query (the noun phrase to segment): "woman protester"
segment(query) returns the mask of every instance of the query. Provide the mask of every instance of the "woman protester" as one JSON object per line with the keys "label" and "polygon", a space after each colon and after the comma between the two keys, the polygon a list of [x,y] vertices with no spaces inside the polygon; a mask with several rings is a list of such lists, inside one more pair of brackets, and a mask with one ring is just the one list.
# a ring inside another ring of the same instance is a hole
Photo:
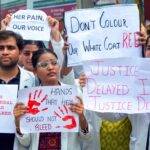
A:
{"label": "woman protester", "polygon": [[[58,58],[56,54],[52,51],[48,49],[40,49],[34,53],[32,57],[32,63],[34,70],[34,71],[39,79],[41,84],[41,86],[66,86],[60,82],[58,77],[59,77],[60,66],[59,66],[58,62]],[[72,104],[70,106],[70,110],[73,112],[77,113],[79,117],[79,121],[80,131],[79,133],[61,133],[61,147],[59,142],[55,142],[57,143],[56,145],[52,145],[47,141],[49,143],[47,149],[45,148],[44,150],[81,150],[80,143],[80,137],[90,137],[88,134],[89,127],[85,117],[84,114],[84,107],[81,98],[77,96],[76,98],[78,99],[78,103]],[[27,109],[28,109],[25,105],[21,103],[17,103],[14,109],[15,122],[17,131],[17,137],[16,144],[20,144],[24,147],[29,149],[30,150],[43,150],[42,146],[40,141],[44,138],[45,138],[49,136],[49,141],[50,140],[54,138],[50,137],[48,133],[42,134],[34,133],[26,134],[22,134],[20,130],[20,118],[27,113]]]}

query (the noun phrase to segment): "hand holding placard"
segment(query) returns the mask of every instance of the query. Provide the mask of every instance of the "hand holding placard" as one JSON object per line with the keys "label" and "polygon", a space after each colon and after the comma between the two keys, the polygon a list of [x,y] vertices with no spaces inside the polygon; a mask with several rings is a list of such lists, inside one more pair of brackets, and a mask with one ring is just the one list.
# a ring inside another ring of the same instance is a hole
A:
{"label": "hand holding placard", "polygon": [[9,24],[10,23],[12,14],[7,14],[5,18],[1,21],[1,30],[6,30],[6,29]]}
{"label": "hand holding placard", "polygon": [[28,133],[47,132],[77,132],[78,130],[78,115],[75,113],[71,112],[69,108],[70,103],[74,103],[76,102],[75,98],[76,92],[75,88],[72,86],[42,86],[38,87],[33,87],[35,88],[21,90],[18,95],[20,101],[22,101],[27,107],[27,113],[21,117],[20,126],[21,132],[24,133]]}
{"label": "hand holding placard", "polygon": [[48,16],[47,19],[51,29],[51,34],[52,38],[56,41],[60,41],[61,37],[59,30],[59,21],[56,19],[50,16]]}

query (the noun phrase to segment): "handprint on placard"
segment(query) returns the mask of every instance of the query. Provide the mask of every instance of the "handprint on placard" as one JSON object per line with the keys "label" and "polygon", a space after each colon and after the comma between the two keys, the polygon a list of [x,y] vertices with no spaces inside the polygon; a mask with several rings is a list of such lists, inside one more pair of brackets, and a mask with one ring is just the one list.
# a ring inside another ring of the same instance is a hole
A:
{"label": "handprint on placard", "polygon": [[[72,129],[77,127],[77,124],[74,116],[68,114],[68,109],[64,104],[63,107],[58,107],[58,108],[61,113],[61,116],[60,114],[60,113],[59,113],[55,111],[54,110],[54,114],[62,120],[66,122],[69,122],[70,120],[70,123],[64,126],[63,127],[67,129]],[[59,128],[62,126],[58,126],[55,128]]]}
{"label": "handprint on placard", "polygon": [[35,115],[40,112],[43,111],[47,110],[49,108],[45,108],[41,110],[40,111],[39,107],[43,101],[47,99],[48,96],[46,95],[42,98],[40,98],[41,94],[42,94],[42,90],[35,90],[35,92],[33,93],[29,93],[29,98],[27,106],[27,113],[29,113],[33,115]]}

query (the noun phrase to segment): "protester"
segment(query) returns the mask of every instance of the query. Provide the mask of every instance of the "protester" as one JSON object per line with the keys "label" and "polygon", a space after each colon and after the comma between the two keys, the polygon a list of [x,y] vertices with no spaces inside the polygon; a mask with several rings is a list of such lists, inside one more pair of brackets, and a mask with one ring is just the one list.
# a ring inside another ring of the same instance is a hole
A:
{"label": "protester", "polygon": [[[129,150],[129,144],[131,129],[131,124],[128,118],[126,117],[113,121],[104,117],[101,118],[101,116],[97,115],[97,113],[93,111],[87,111],[86,115],[88,119],[87,120],[90,125],[91,125],[91,129],[90,131],[93,136],[93,140],[92,138],[88,144],[85,140],[83,144],[83,149],[90,150],[93,146],[94,144],[95,150],[104,150],[108,149],[115,150],[120,149],[125,150]],[[86,76],[83,74],[81,74],[79,79],[79,83],[81,87],[84,87],[86,83]]]}
{"label": "protester", "polygon": [[[17,66],[19,65],[17,65],[19,58],[20,54],[23,48],[23,40],[21,36],[11,31],[0,31],[0,84],[15,84],[19,85],[19,89],[21,89],[34,86],[35,84],[35,79],[33,74]],[[13,150],[14,140],[15,134],[4,134],[0,133],[0,147],[5,150]]]}
{"label": "protester", "polygon": [[[15,109],[14,107],[15,122],[18,133],[17,138],[18,136],[18,140],[24,147],[28,147],[29,150],[36,150],[40,149],[41,150],[43,149],[41,143],[43,138],[49,137],[49,139],[45,141],[48,145],[47,150],[81,150],[80,145],[80,136],[85,137],[83,136],[87,136],[89,127],[88,126],[86,119],[84,115],[84,109],[82,101],[83,100],[79,97],[76,98],[80,101],[79,102],[75,104],[71,104],[70,109],[73,112],[77,113],[79,116],[79,125],[81,130],[80,133],[61,133],[61,135],[57,134],[56,136],[57,138],[61,136],[61,143],[57,142],[53,142],[57,144],[56,145],[52,144],[52,146],[48,140],[54,140],[54,138],[51,138],[50,135],[54,136],[54,132],[53,134],[47,133],[38,135],[37,133],[33,134],[34,133],[28,134],[22,134],[20,130],[20,117],[27,113],[27,108],[24,104],[20,103],[16,104]],[[60,68],[58,64],[58,59],[56,54],[50,50],[48,49],[40,49],[33,54],[32,61],[33,66],[36,73],[41,82],[41,86],[66,86],[60,82],[58,78],[59,70]]]}
{"label": "protester", "polygon": [[[99,150],[108,150],[106,149],[116,150],[118,149],[125,150],[129,149],[129,138],[130,138],[130,150],[145,150],[148,132],[148,127],[150,123],[149,116],[148,114],[133,114],[131,115],[115,113],[117,114],[105,113],[96,113],[92,111],[86,111],[86,119],[84,115],[84,110],[81,98],[78,98],[80,102],[77,104],[72,104],[71,110],[79,115],[80,125],[81,130],[79,134],[73,133],[61,133],[61,138],[59,134],[36,134],[22,134],[20,130],[20,117],[27,113],[27,107],[21,103],[17,103],[14,110],[16,129],[17,131],[15,143],[14,150],[35,150],[42,149],[41,144],[41,140],[47,136],[52,135],[62,139],[60,140],[62,141],[61,145],[56,145],[57,148],[63,150],[92,150],[90,149]],[[30,87],[35,86],[35,79],[33,74],[26,71],[17,66],[17,64],[19,57],[24,68],[33,72],[37,75],[40,81],[40,85],[43,86],[45,85],[52,86],[56,85],[65,86],[63,83],[74,84],[74,74],[72,68],[67,68],[67,58],[66,49],[68,49],[68,45],[65,45],[59,31],[59,24],[58,20],[49,16],[48,19],[51,29],[51,42],[55,53],[50,50],[41,50],[45,46],[37,43],[40,41],[32,41],[32,40],[24,42],[24,47],[19,47],[19,43],[13,36],[5,39],[3,36],[1,41],[1,33],[11,31],[0,31],[0,84],[18,84],[20,88]],[[9,137],[4,134],[0,134],[0,145],[2,148],[4,143],[5,145],[4,149],[8,150],[13,148],[14,134],[10,134]],[[139,38],[140,44],[144,45],[147,37],[145,56],[150,58],[148,49],[150,41],[146,34],[142,32],[139,32],[140,37]],[[1,30],[5,30],[9,23],[11,19],[11,13],[6,18],[2,20],[1,25]],[[83,87],[85,84],[85,76],[80,77],[80,83]],[[25,76],[29,84],[25,85],[21,76]],[[14,50],[17,50],[17,52],[13,53],[10,43],[15,45]],[[114,0],[116,1],[110,0],[106,2],[115,3],[120,3],[120,1]],[[84,138],[88,138],[90,142],[86,140],[82,142],[80,136]],[[61,74],[58,64],[62,67]],[[131,123],[132,125],[132,132],[130,137],[129,136],[131,131]],[[112,138],[112,133],[113,135],[115,131],[115,137]],[[13,37],[16,41],[16,43],[11,39]],[[77,78],[80,73],[77,70]],[[104,2],[104,6],[106,1],[98,1],[100,2]],[[114,121],[116,122],[108,122],[108,120]],[[21,49],[23,49],[22,53],[20,56]],[[108,119],[103,121],[101,118]],[[31,57],[34,59],[32,59],[33,67],[31,61]],[[118,140],[119,141],[123,142],[118,144]],[[63,48],[65,52],[61,52]],[[47,140],[44,142],[49,143]],[[6,144],[6,140],[9,144]],[[35,54],[32,56],[33,52]],[[93,139],[91,140],[91,135]],[[22,41],[20,44],[22,45]],[[48,138],[51,140],[52,138]]]}
{"label": "protester", "polygon": [[46,48],[43,42],[41,41],[40,41],[24,40],[23,46],[24,44],[23,52],[22,50],[21,56],[19,60],[20,60],[19,63],[20,61],[19,65],[21,66],[21,64],[24,68],[25,69],[30,71],[33,72],[33,68],[31,60],[33,52],[37,51],[39,48]]}

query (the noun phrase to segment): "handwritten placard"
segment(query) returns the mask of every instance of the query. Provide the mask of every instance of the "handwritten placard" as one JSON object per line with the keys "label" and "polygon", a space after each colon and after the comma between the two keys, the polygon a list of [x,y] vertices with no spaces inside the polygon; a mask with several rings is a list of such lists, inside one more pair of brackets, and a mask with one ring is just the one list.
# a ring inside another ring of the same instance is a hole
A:
{"label": "handwritten placard", "polygon": [[86,86],[84,90],[85,108],[102,112],[126,112],[130,113],[134,112],[135,109],[136,111],[136,103],[131,103],[135,101],[134,94],[134,88],[133,84],[136,76],[137,76],[138,66],[137,68],[135,60],[131,59],[112,59],[106,60],[108,59],[104,60],[99,60],[91,62],[84,63],[84,67],[85,73],[87,77],[87,82]]}
{"label": "handwritten placard", "polygon": [[132,57],[137,57],[141,56],[141,49],[138,44],[138,37],[136,33],[139,29],[139,14],[138,9],[136,5],[113,5],[115,6],[104,7],[97,9],[87,9],[71,11],[65,13],[65,24],[67,31],[69,44],[68,59],[68,65],[71,66],[76,65],[81,62],[86,60],[90,60],[104,58],[109,58]]}
{"label": "handwritten placard", "polygon": [[20,91],[18,97],[19,101],[21,101],[25,103],[28,108],[28,111],[26,115],[21,118],[20,127],[21,125],[21,132],[24,133],[32,133],[37,132],[35,133],[42,132],[78,132],[78,118],[77,114],[71,112],[69,108],[69,104],[77,102],[76,95],[76,88],[72,86],[43,86],[41,87],[37,87],[30,89],[25,89]]}
{"label": "handwritten placard", "polygon": [[34,40],[49,41],[50,39],[50,26],[48,24],[47,16],[43,11],[39,10],[20,10],[18,11],[12,15],[12,19],[8,27],[7,26],[7,30],[11,30],[22,35],[24,39],[29,40]]}
{"label": "handwritten placard", "polygon": [[15,127],[14,120],[13,109],[15,104],[17,100],[17,96],[18,86],[16,85],[5,85],[1,84],[0,87],[0,123],[1,121],[0,126],[0,133],[15,133]]}

